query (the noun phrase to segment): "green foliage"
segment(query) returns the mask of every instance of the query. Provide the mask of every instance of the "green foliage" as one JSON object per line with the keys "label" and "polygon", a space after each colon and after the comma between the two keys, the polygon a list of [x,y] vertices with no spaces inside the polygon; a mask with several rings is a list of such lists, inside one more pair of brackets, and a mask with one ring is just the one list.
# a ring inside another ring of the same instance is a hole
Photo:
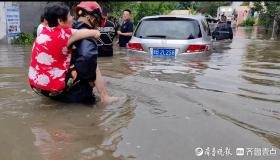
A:
{"label": "green foliage", "polygon": [[245,2],[244,2],[240,5],[243,6],[249,6],[249,2],[247,1]]}
{"label": "green foliage", "polygon": [[271,16],[274,16],[278,15],[279,17],[280,13],[280,2],[274,1],[268,1],[263,3],[265,4],[265,5],[267,9],[267,14]]}
{"label": "green foliage", "polygon": [[261,2],[256,2],[252,3],[254,4],[254,9],[259,12],[263,13],[264,11],[264,9],[262,5],[261,6]]}
{"label": "green foliage", "polygon": [[196,11],[201,13],[204,14],[210,15],[214,17],[216,16],[218,7],[223,6],[229,6],[231,5],[231,1],[224,1],[218,2],[212,1],[210,2],[195,2],[194,6],[193,7]]}
{"label": "green foliage", "polygon": [[255,18],[253,17],[248,17],[247,19],[242,22],[239,26],[253,26],[255,23]]}
{"label": "green foliage", "polygon": [[262,5],[262,2],[254,2],[254,6],[255,10],[259,12],[260,13],[259,18],[259,23],[262,24],[266,26],[273,24],[274,17],[279,17],[280,15],[280,2],[274,1],[264,1],[263,4],[265,5]]}
{"label": "green foliage", "polygon": [[142,18],[146,16],[159,15],[163,14],[167,14],[171,12],[173,10],[180,8],[180,3],[178,2],[141,2],[137,7],[134,19],[136,22],[140,20]]}
{"label": "green foliage", "polygon": [[112,16],[116,18],[120,18],[122,15],[122,11],[125,9],[130,9],[132,11],[131,18],[132,19],[134,19],[134,15],[135,17],[137,6],[140,4],[137,2],[132,2],[134,3],[128,2],[121,2],[112,1],[108,2],[97,2],[102,6],[108,8],[109,10],[108,16]]}
{"label": "green foliage", "polygon": [[12,44],[27,45],[32,45],[35,39],[35,36],[32,34],[27,33],[23,32],[20,33],[18,38],[12,40]]}
{"label": "green foliage", "polygon": [[191,8],[192,8],[192,4],[195,4],[189,1],[186,2],[179,2],[179,5],[177,9],[180,10],[185,10]]}
{"label": "green foliage", "polygon": [[[256,10],[260,12],[260,20],[259,22],[265,25],[266,29],[270,28],[269,27],[269,26],[273,26],[273,34],[271,38],[273,39],[278,36],[279,36],[280,30],[280,2],[278,1],[264,1],[262,2],[254,2],[254,6]],[[275,27],[274,24],[274,19],[276,23],[275,22]]]}
{"label": "green foliage", "polygon": [[[169,13],[173,10],[182,10],[191,9],[194,13],[198,13],[198,12],[209,15],[214,16],[216,16],[217,10],[218,7],[223,6],[229,6],[231,3],[231,1],[225,1],[221,2],[215,1],[211,1],[211,3],[207,2],[197,2],[193,1],[181,2],[168,2],[162,1],[148,2],[142,1],[130,2],[120,1],[122,2],[110,1],[101,2],[103,1],[97,1],[100,5],[105,7],[109,9],[109,16],[112,16],[116,18],[120,18],[122,14],[122,10],[126,9],[130,9],[132,12],[131,19],[134,20],[135,24],[142,18],[146,16],[165,14]],[[73,1],[69,2],[65,2],[70,8],[74,8],[79,2],[80,1]]]}
{"label": "green foliage", "polygon": [[215,2],[211,1],[211,3],[207,2],[144,2],[138,3],[138,6],[136,7],[134,20],[137,22],[138,21],[145,16],[157,15],[170,13],[173,10],[184,10],[189,9],[193,15],[194,14],[201,13],[213,16],[216,16],[218,7],[223,6],[227,6],[231,5],[231,1],[217,2],[218,1]]}
{"label": "green foliage", "polygon": [[267,15],[262,14],[260,15],[259,16],[259,17],[257,25],[259,25],[269,27],[271,24],[272,26],[273,18],[271,18],[271,17]]}

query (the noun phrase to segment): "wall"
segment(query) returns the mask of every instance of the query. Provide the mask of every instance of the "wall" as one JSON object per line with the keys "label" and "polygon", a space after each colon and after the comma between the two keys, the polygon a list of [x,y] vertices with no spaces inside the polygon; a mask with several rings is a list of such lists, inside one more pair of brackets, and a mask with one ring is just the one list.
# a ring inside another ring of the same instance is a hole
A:
{"label": "wall", "polygon": [[[243,22],[248,15],[248,12],[250,8],[247,6],[240,6],[236,8],[237,14],[238,12],[237,25],[238,25]],[[245,14],[245,9],[247,12],[247,14]]]}
{"label": "wall", "polygon": [[[31,2],[26,2],[15,1],[11,2],[0,2],[0,23],[1,27],[0,28],[0,43],[7,43],[6,30],[6,20],[5,7],[14,5],[18,5],[19,6],[20,14],[20,28],[21,32],[24,32],[33,33],[34,29],[40,24],[40,17],[44,10],[45,6],[47,6],[49,3],[47,1],[35,2],[37,1]],[[62,4],[64,2],[50,2],[51,4],[56,3]]]}
{"label": "wall", "polygon": [[6,30],[6,20],[5,7],[15,5],[17,5],[17,3],[13,2],[0,2],[0,26],[1,24],[0,31],[0,43],[7,43]]}
{"label": "wall", "polygon": [[20,15],[20,19],[21,31],[24,32],[32,33],[36,27],[40,24],[40,17],[43,12],[44,8],[47,4],[47,2],[39,2],[33,1],[35,2],[17,2],[19,3]]}

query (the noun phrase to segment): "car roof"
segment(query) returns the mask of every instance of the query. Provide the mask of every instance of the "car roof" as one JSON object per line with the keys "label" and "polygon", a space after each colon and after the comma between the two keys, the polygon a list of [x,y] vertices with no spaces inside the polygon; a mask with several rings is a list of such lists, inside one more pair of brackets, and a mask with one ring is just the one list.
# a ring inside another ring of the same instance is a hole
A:
{"label": "car roof", "polygon": [[196,20],[200,20],[205,19],[205,16],[197,15],[193,15],[182,14],[178,15],[163,15],[149,16],[144,17],[140,20],[144,20],[154,18],[169,17],[185,18],[195,19]]}

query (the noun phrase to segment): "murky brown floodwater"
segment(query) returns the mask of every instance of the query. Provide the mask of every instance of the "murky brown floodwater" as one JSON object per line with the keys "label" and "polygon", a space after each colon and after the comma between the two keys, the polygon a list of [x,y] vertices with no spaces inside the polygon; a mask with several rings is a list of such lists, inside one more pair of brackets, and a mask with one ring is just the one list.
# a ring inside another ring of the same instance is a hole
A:
{"label": "murky brown floodwater", "polygon": [[[159,159],[165,160],[226,159],[280,159],[280,41],[269,41],[270,34],[265,34],[262,29],[254,28],[239,28],[235,33],[233,41],[214,42],[215,50],[210,56],[198,57],[181,57],[175,60],[161,59],[151,60],[149,56],[139,56],[127,55],[125,51],[116,47],[114,57],[99,58],[99,64],[105,79],[109,94],[117,96],[126,96],[128,100],[105,107],[98,104],[93,107],[75,104],[58,103],[34,94],[28,86],[26,78],[29,62],[31,47],[0,45],[0,160],[17,160],[21,159],[36,160],[116,160],[120,159],[153,160]],[[248,148],[268,148],[277,150],[277,156],[259,156],[249,155],[242,157],[237,157],[234,150],[239,147]],[[198,147],[224,149],[228,147],[233,155],[228,157],[205,155],[197,158],[194,149]]]}

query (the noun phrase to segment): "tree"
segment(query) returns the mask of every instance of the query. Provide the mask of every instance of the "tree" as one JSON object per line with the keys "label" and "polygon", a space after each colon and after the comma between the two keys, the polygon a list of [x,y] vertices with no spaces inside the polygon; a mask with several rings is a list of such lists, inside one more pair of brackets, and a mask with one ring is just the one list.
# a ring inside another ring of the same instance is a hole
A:
{"label": "tree", "polygon": [[109,15],[117,18],[121,17],[122,13],[123,10],[126,9],[130,9],[132,12],[132,18],[131,16],[132,20],[136,12],[136,8],[137,8],[139,2],[134,3],[128,2],[118,2],[112,1],[108,2],[104,1],[106,2],[97,2],[103,7],[105,7],[109,9]]}
{"label": "tree", "polygon": [[137,7],[135,15],[134,20],[136,23],[144,17],[147,16],[158,15],[171,13],[170,12],[175,9],[183,8],[180,4],[179,2],[141,2]]}
{"label": "tree", "polygon": [[217,12],[217,9],[221,6],[229,6],[231,5],[231,1],[218,2],[216,1],[217,2],[214,1],[209,2],[211,3],[207,2],[195,2],[194,9],[203,14],[207,14],[212,16],[216,16]]}
{"label": "tree", "polygon": [[254,7],[256,11],[260,12],[260,20],[262,20],[266,19],[266,21],[264,21],[266,26],[267,27],[272,24],[273,28],[272,36],[271,39],[276,39],[274,38],[279,37],[280,31],[280,2],[274,1],[268,1],[264,2],[254,2]]}
{"label": "tree", "polygon": [[239,6],[249,6],[249,3],[251,2],[246,2],[248,1],[244,2]]}
{"label": "tree", "polygon": [[[102,7],[108,8],[109,10],[110,15],[115,17],[119,17],[121,15],[121,11],[126,8],[133,8],[133,4],[135,7],[135,3],[123,2],[117,2],[113,1],[107,2],[97,1],[98,4]],[[80,1],[68,1],[66,2],[67,1],[63,2],[68,6],[69,6],[72,11],[76,5],[80,3]]]}
{"label": "tree", "polygon": [[190,9],[192,5],[192,2],[188,1],[189,2],[179,2],[179,5],[177,9],[179,10],[183,10]]}
{"label": "tree", "polygon": [[[134,22],[134,24],[137,24],[140,19],[146,16],[168,14],[173,10],[185,10],[187,9],[192,11],[192,13],[197,13],[199,12],[204,14],[208,14],[212,16],[216,16],[217,10],[218,7],[223,6],[227,6],[231,4],[231,1],[218,2],[212,1],[211,3],[207,2],[197,2],[193,1],[183,2],[144,2],[138,1],[133,3],[129,2],[123,2],[125,1],[119,2],[111,1],[107,2],[97,1],[101,6],[101,7],[105,7],[109,9],[109,16],[113,16],[113,17],[117,18],[121,17],[122,11],[122,10],[127,9],[126,8],[131,10],[132,14],[131,18]],[[78,1],[71,1],[69,2],[63,2],[66,4],[71,8],[75,6],[80,2]]]}

